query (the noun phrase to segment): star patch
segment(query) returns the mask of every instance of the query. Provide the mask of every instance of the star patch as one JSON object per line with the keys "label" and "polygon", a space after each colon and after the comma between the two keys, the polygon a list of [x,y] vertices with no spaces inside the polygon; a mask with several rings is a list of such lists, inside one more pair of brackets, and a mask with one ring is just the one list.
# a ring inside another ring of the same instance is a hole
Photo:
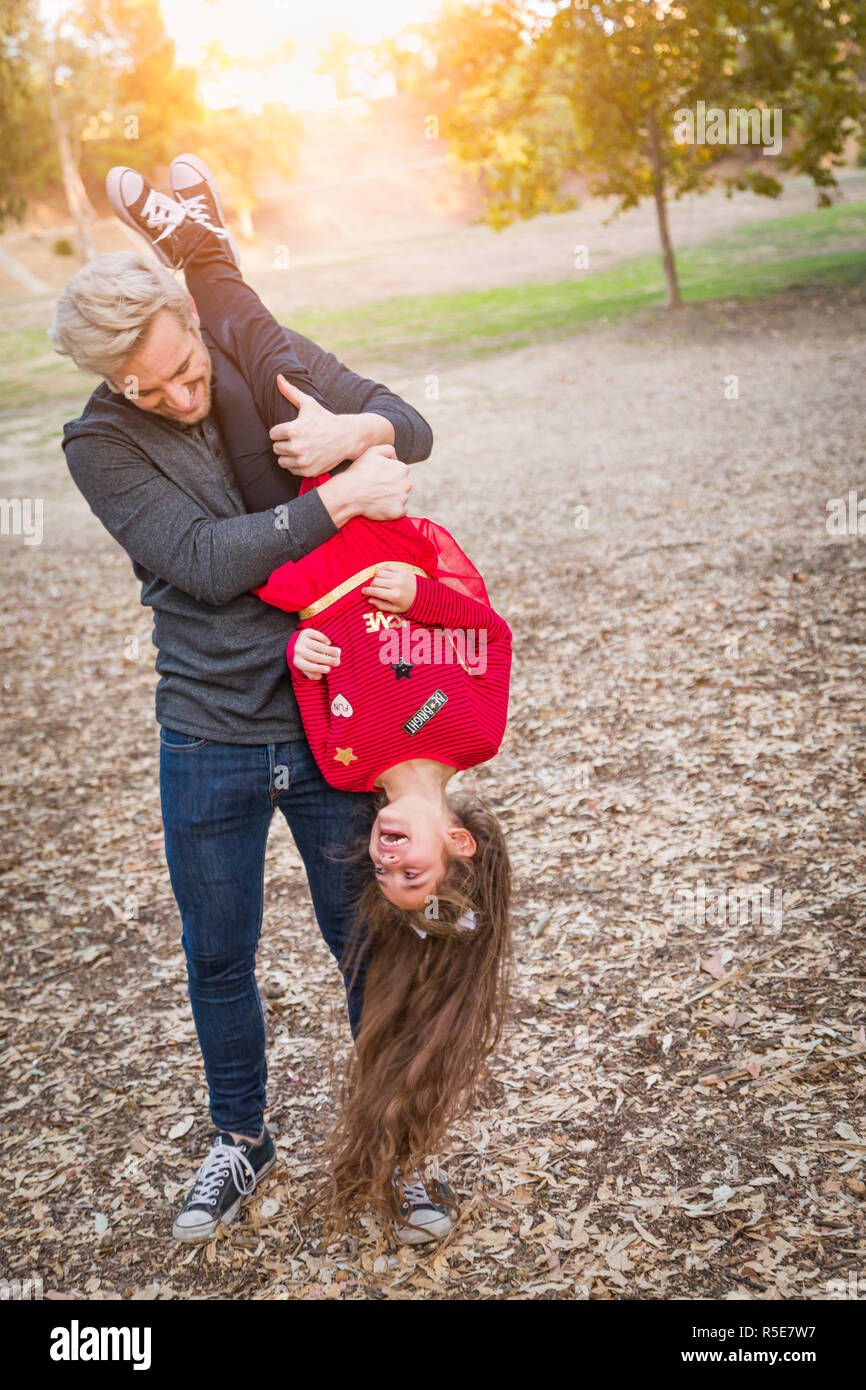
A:
{"label": "star patch", "polygon": [[412,667],[410,663],[401,661],[391,667],[395,673],[395,679],[408,678],[411,676]]}
{"label": "star patch", "polygon": [[358,760],[351,748],[343,748],[337,747],[334,757],[334,759],[347,767],[352,761]]}

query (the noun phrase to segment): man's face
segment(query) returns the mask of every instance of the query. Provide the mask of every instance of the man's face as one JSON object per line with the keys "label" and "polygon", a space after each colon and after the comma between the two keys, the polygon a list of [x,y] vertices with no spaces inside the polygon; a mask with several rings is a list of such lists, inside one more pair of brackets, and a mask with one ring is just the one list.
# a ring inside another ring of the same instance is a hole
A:
{"label": "man's face", "polygon": [[123,365],[117,380],[108,382],[112,390],[124,394],[139,408],[190,425],[204,418],[210,410],[212,365],[209,353],[198,332],[198,317],[193,309],[195,329],[185,327],[171,310],[163,308],[156,314],[145,342]]}

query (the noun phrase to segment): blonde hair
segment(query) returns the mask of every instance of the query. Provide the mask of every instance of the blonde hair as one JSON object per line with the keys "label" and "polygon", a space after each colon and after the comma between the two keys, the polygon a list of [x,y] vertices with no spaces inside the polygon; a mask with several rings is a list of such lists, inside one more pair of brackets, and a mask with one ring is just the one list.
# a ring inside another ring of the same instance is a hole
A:
{"label": "blonde hair", "polygon": [[59,296],[54,320],[49,335],[57,353],[70,356],[81,370],[110,378],[118,374],[123,364],[145,341],[155,315],[164,308],[174,313],[184,327],[195,329],[188,293],[167,271],[132,250],[101,255],[81,268],[68,283]]}

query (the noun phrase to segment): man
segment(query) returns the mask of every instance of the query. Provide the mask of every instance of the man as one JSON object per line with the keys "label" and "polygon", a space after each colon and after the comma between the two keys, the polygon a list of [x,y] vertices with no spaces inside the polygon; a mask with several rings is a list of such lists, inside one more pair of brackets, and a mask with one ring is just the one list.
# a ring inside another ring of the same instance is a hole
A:
{"label": "man", "polygon": [[[349,938],[356,881],[325,851],[352,843],[373,821],[372,795],[335,790],[323,779],[304,736],[284,655],[293,620],[250,593],[280,564],[310,552],[355,514],[383,520],[405,515],[410,488],[408,464],[428,457],[433,435],[420,414],[381,384],[362,379],[303,335],[285,329],[286,355],[332,408],[293,388],[297,418],[270,431],[280,463],[299,475],[331,471],[329,481],[280,508],[247,513],[234,477],[218,420],[219,385],[234,369],[201,328],[193,300],[169,272],[129,251],[100,257],[75,274],[60,296],[52,334],[56,349],[103,378],[78,419],[65,424],[63,445],[71,475],[97,517],[131,557],[144,605],[154,608],[162,813],[168,869],[181,916],[191,1002],[209,1088],[210,1112],[217,1133],[172,1229],[177,1240],[202,1240],[236,1216],[243,1200],[276,1163],[275,1144],[264,1122],[266,1091],[265,1024],[255,978],[255,955],[261,929],[265,846],[275,807],[284,814],[303,859],[319,928],[340,966]],[[176,215],[163,195],[128,180],[122,188],[108,188],[117,211],[148,237],[167,265]],[[364,973],[346,990],[350,1028],[358,1033]],[[430,1198],[422,1189],[411,1206],[429,1217]],[[207,229],[228,235],[216,210]]]}

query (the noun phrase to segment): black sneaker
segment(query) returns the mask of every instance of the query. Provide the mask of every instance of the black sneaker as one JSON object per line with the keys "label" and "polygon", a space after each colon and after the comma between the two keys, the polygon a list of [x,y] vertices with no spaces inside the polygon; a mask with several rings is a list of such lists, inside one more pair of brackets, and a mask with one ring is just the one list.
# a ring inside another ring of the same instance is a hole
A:
{"label": "black sneaker", "polygon": [[173,198],[152,187],[142,175],[130,167],[114,166],[106,176],[106,190],[114,211],[119,218],[144,236],[160,259],[172,270],[183,266],[184,250],[179,230],[187,219],[186,209]]}
{"label": "black sneaker", "polygon": [[192,221],[202,225],[221,239],[236,265],[240,267],[240,259],[237,247],[226,226],[216,180],[210,168],[197,155],[185,154],[172,159],[169,171],[172,193],[175,199],[185,207],[188,216]]}
{"label": "black sneaker", "polygon": [[[406,1224],[394,1223],[394,1230],[398,1241],[404,1244],[418,1244],[442,1238],[450,1233],[455,1224],[455,1219],[447,1205],[441,1199],[445,1197],[456,1203],[456,1195],[447,1182],[447,1175],[441,1168],[437,1177],[424,1183],[416,1170],[412,1175],[417,1181],[410,1183],[402,1182],[403,1200],[400,1207],[401,1216]],[[395,1171],[393,1180],[396,1187],[401,1184],[399,1166]]]}
{"label": "black sneaker", "polygon": [[199,1168],[194,1186],[185,1200],[172,1229],[173,1238],[184,1241],[202,1241],[214,1234],[220,1222],[228,1225],[239,1212],[243,1200],[252,1194],[258,1184],[276,1165],[276,1153],[273,1138],[266,1129],[261,1141],[255,1146],[244,1140],[236,1142],[228,1132],[218,1131],[209,1153]]}

